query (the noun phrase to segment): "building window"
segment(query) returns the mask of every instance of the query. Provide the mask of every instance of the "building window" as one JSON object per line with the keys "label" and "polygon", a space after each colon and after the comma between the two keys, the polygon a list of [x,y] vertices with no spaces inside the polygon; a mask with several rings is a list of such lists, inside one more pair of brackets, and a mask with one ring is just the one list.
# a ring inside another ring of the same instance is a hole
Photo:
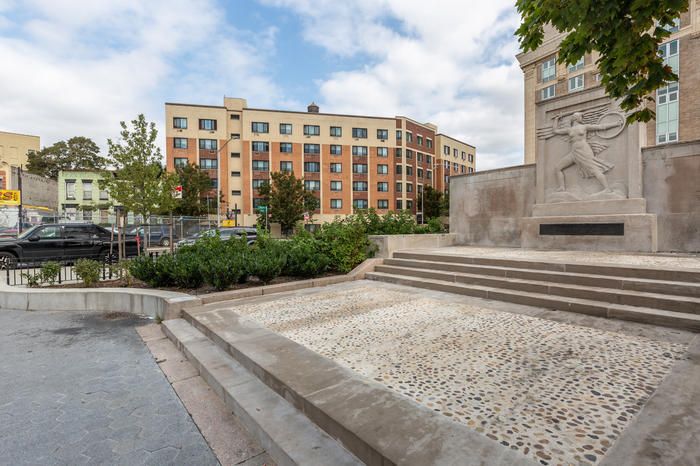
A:
{"label": "building window", "polygon": [[402,149],[400,148],[396,148],[395,151],[395,158],[400,159],[402,156]]}
{"label": "building window", "polygon": [[419,178],[423,178],[423,173],[424,173],[422,168],[417,168],[417,177]]}
{"label": "building window", "polygon": [[281,135],[291,135],[292,133],[292,124],[285,123],[281,123],[279,126],[279,131]]}
{"label": "building window", "polygon": [[465,168],[467,168],[463,165],[461,165],[460,168],[460,173],[464,174],[465,172]]}
{"label": "building window", "polygon": [[584,74],[569,78],[568,82],[568,86],[569,92],[573,92],[582,90],[584,87]]}
{"label": "building window", "polygon": [[584,57],[581,57],[577,63],[570,65],[567,67],[569,73],[575,72],[583,68],[584,66]]}
{"label": "building window", "polygon": [[280,161],[280,171],[283,172],[293,172],[293,162],[289,161]]}
{"label": "building window", "polygon": [[232,171],[231,174],[232,177],[239,177],[241,176],[241,172],[239,171]]}
{"label": "building window", "polygon": [[389,190],[389,183],[387,182],[378,182],[377,185],[377,191],[380,192],[388,192]]}
{"label": "building window", "polygon": [[386,129],[378,129],[377,132],[377,139],[382,140],[387,140],[388,138],[388,130]]}
{"label": "building window", "polygon": [[265,141],[253,141],[252,144],[252,152],[257,152],[268,153],[269,151],[269,143]]}
{"label": "building window", "polygon": [[413,184],[411,183],[406,183],[406,192],[410,193],[413,192]]}
{"label": "building window", "polygon": [[433,141],[431,139],[427,138],[426,141],[426,147],[430,149],[434,148],[433,147]]}
{"label": "building window", "polygon": [[454,148],[453,151],[453,155],[456,159],[458,156],[458,154],[459,152],[457,148]]}
{"label": "building window", "polygon": [[217,120],[211,119],[199,119],[199,129],[202,130],[206,130],[215,131],[217,128]]}
{"label": "building window", "polygon": [[330,184],[330,190],[336,192],[342,191],[342,181],[331,181]]}
{"label": "building window", "polygon": [[99,195],[99,200],[109,200],[109,193],[107,190],[101,189],[100,188]]}
{"label": "building window", "polygon": [[406,142],[408,143],[412,143],[413,141],[413,136],[411,132],[407,131],[406,132]]}
{"label": "building window", "polygon": [[283,153],[292,153],[292,143],[280,143],[280,152]]}
{"label": "building window", "polygon": [[318,180],[305,180],[304,183],[304,189],[307,191],[320,191],[320,181]]}
{"label": "building window", "polygon": [[423,162],[423,155],[422,153],[418,153],[417,152],[416,157],[417,162]]}
{"label": "building window", "polygon": [[377,150],[377,156],[380,157],[388,157],[388,148],[386,147],[378,147]]}
{"label": "building window", "polygon": [[406,207],[409,211],[410,210],[413,208],[413,201],[411,200],[407,200],[406,203]]}
{"label": "building window", "polygon": [[217,150],[218,145],[217,140],[213,139],[199,139],[199,149],[204,150]]}
{"label": "building window", "polygon": [[173,128],[180,129],[187,129],[187,118],[181,117],[174,117],[173,120]]}
{"label": "building window", "polygon": [[402,139],[402,131],[400,130],[396,130],[396,137],[397,141],[403,140]]}
{"label": "building window", "polygon": [[389,207],[389,201],[385,199],[381,199],[377,201],[377,208],[380,209],[388,209]]}
{"label": "building window", "polygon": [[83,200],[92,200],[93,196],[92,189],[92,180],[83,180],[82,183],[83,196]]}
{"label": "building window", "polygon": [[342,127],[332,126],[330,128],[330,136],[335,137],[341,137],[342,135]]}
{"label": "building window", "polygon": [[366,192],[368,189],[368,183],[365,181],[353,181],[352,185],[353,191],[360,192]]}
{"label": "building window", "polygon": [[218,165],[216,159],[203,159],[205,158],[199,160],[200,164],[199,167],[202,169],[217,169]]}
{"label": "building window", "polygon": [[342,155],[342,146],[340,145],[330,145],[330,151],[331,155]]}
{"label": "building window", "polygon": [[378,165],[377,166],[377,173],[380,174],[388,174],[388,165],[384,164],[380,164]]}
{"label": "building window", "polygon": [[251,128],[253,133],[269,133],[269,124],[266,122],[252,122]]}
{"label": "building window", "polygon": [[406,152],[406,159],[408,160],[413,159],[413,151],[409,149],[407,149]]}
{"label": "building window", "polygon": [[187,166],[188,163],[188,159],[186,158],[174,158],[174,166],[177,168],[181,168]]}
{"label": "building window", "polygon": [[470,167],[469,166],[468,172],[470,173],[474,173],[474,168]]}
{"label": "building window", "polygon": [[398,193],[402,193],[403,191],[403,186],[401,182],[396,182],[395,185],[395,191]]}
{"label": "building window", "polygon": [[315,173],[320,172],[320,163],[318,162],[305,162],[304,165],[304,171],[307,172]]}
{"label": "building window", "polygon": [[232,152],[230,155],[231,158],[240,158],[240,153],[238,152]]}
{"label": "building window", "polygon": [[253,208],[255,208],[256,209],[265,205],[264,199],[262,198],[254,198],[253,201]]}
{"label": "building window", "polygon": [[330,208],[333,209],[342,209],[342,199],[331,199],[330,202]]}
{"label": "building window", "polygon": [[662,26],[665,30],[671,33],[678,32],[680,29],[680,18],[676,17],[671,23],[666,25]]}
{"label": "building window", "polygon": [[367,138],[367,128],[352,128],[352,137],[355,138]]}
{"label": "building window", "polygon": [[679,99],[679,84],[676,82],[657,90],[656,107],[656,127],[657,143],[661,144],[678,141]]}
{"label": "building window", "polygon": [[368,148],[365,146],[352,146],[352,155],[355,156],[367,156],[368,154]]}
{"label": "building window", "polygon": [[426,173],[426,179],[428,180],[432,180],[432,172],[431,170],[427,170]]}
{"label": "building window", "polygon": [[333,173],[341,173],[342,171],[342,164],[340,163],[331,163],[330,166],[330,172]]}
{"label": "building window", "polygon": [[318,144],[304,144],[303,149],[304,153],[307,154],[320,154],[320,145]]}
{"label": "building window", "polygon": [[412,176],[413,174],[413,167],[411,166],[406,166],[406,175],[408,176]]}
{"label": "building window", "polygon": [[556,86],[557,85],[553,84],[541,90],[541,96],[542,100],[546,100],[555,97],[556,91]]}
{"label": "building window", "polygon": [[252,170],[255,171],[269,171],[269,161],[253,160],[252,163]]}
{"label": "building window", "polygon": [[253,189],[258,189],[264,185],[267,184],[268,180],[266,179],[253,179],[252,181],[252,185]]}
{"label": "building window", "polygon": [[352,168],[353,173],[358,174],[366,174],[368,171],[367,164],[354,164],[353,163]]}
{"label": "building window", "polygon": [[353,208],[356,209],[367,209],[368,207],[368,200],[364,199],[357,199],[353,200]]}
{"label": "building window", "polygon": [[304,125],[304,135],[309,136],[316,136],[320,135],[320,126],[316,125]]}
{"label": "building window", "polygon": [[470,154],[468,156],[468,162],[473,163],[474,159],[474,155]]}
{"label": "building window", "polygon": [[396,165],[395,166],[395,174],[400,175],[404,172],[403,171],[402,165],[398,164]]}
{"label": "building window", "polygon": [[422,136],[421,135],[417,135],[416,140],[418,145],[422,146],[423,144],[423,140],[424,140]]}
{"label": "building window", "polygon": [[542,82],[547,82],[552,80],[556,78],[556,57],[553,57],[546,61],[541,64],[541,70]]}
{"label": "building window", "polygon": [[461,153],[461,156],[462,160],[466,160],[466,154],[463,150]]}
{"label": "building window", "polygon": [[231,120],[240,120],[240,115],[238,114],[231,114],[230,117]]}
{"label": "building window", "polygon": [[396,210],[403,210],[403,205],[402,200],[396,200],[395,204],[396,206]]}
{"label": "building window", "polygon": [[241,190],[232,190],[231,193],[231,195],[236,196],[241,196]]}
{"label": "building window", "polygon": [[446,155],[450,156],[450,147],[446,145],[444,145],[443,150],[443,154]]}
{"label": "building window", "polygon": [[663,44],[659,48],[659,55],[663,58],[664,64],[670,66],[674,72],[674,73],[679,74],[679,45],[678,40],[674,40]]}

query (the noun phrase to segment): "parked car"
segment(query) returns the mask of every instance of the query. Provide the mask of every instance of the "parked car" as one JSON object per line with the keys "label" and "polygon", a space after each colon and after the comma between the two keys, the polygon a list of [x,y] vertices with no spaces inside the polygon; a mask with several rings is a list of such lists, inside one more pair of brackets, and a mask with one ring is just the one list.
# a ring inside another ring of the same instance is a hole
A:
{"label": "parked car", "polygon": [[[166,247],[170,246],[170,225],[159,224],[161,225],[139,226],[127,231],[127,234],[138,235],[142,241],[145,237],[145,231],[149,232],[149,246],[159,245],[160,246]],[[179,238],[178,229],[173,227],[172,235],[173,241],[177,242]]]}
{"label": "parked car", "polygon": [[187,245],[191,245],[201,238],[214,236],[218,233],[223,240],[227,240],[233,236],[239,236],[246,235],[249,245],[255,242],[257,235],[257,229],[254,227],[231,227],[229,228],[225,228],[205,230],[179,241],[177,244],[178,247]]}
{"label": "parked car", "polygon": [[[29,229],[17,238],[0,240],[0,269],[12,268],[19,263],[37,263],[51,260],[72,261],[82,258],[106,259],[110,257],[110,245],[112,251],[112,255],[116,256],[117,246],[116,240],[112,243],[110,231],[97,225],[91,224],[44,224]],[[138,246],[135,236],[127,237],[125,241],[126,247],[125,252],[127,257],[138,255]]]}

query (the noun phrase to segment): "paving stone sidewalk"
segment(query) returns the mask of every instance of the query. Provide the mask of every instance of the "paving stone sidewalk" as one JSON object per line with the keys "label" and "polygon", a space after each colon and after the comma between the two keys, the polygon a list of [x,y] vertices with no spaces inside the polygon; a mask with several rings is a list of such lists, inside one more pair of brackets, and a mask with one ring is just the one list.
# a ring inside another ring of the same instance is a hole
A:
{"label": "paving stone sidewalk", "polygon": [[0,310],[0,446],[0,464],[25,465],[67,465],[90,464],[157,465],[178,464],[215,465],[219,463],[134,328],[145,323],[141,319],[119,317],[111,320],[98,313],[48,312],[28,312]]}

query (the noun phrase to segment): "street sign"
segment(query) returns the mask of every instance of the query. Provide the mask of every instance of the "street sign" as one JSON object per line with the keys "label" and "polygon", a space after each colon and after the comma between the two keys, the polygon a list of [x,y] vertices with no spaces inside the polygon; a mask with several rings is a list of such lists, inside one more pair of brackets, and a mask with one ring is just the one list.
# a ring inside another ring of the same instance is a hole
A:
{"label": "street sign", "polygon": [[221,225],[223,227],[232,227],[236,226],[235,223],[236,222],[232,219],[225,219],[227,220],[222,220]]}
{"label": "street sign", "polygon": [[21,204],[21,192],[18,190],[0,190],[0,205],[11,206],[17,206]]}
{"label": "street sign", "polygon": [[183,194],[183,190],[181,185],[177,185],[179,186],[175,186],[175,187],[172,194],[174,199],[182,199]]}
{"label": "street sign", "polygon": [[263,213],[267,213],[268,207],[263,205],[264,206],[261,206],[257,207],[258,212]]}

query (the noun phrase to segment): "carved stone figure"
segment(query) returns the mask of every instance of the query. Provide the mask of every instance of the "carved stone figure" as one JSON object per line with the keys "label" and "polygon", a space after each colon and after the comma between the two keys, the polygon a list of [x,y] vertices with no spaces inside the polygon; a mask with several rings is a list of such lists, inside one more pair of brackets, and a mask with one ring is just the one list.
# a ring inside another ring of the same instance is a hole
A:
{"label": "carved stone figure", "polygon": [[[596,131],[601,138],[609,139],[621,133],[625,125],[625,117],[617,112],[609,113],[607,106],[595,108],[586,112],[576,112],[571,115],[569,126],[561,125],[562,115],[556,115],[553,120],[553,125],[538,131],[540,138],[547,139],[556,135],[567,136],[570,146],[570,151],[561,158],[554,166],[558,184],[554,192],[566,192],[565,169],[575,164],[582,178],[596,178],[603,188],[602,193],[612,193],[605,173],[615,167],[612,163],[598,158],[599,154],[607,149],[607,145],[589,139]],[[612,135],[605,135],[601,133],[613,128],[621,128]],[[608,123],[602,123],[609,116],[613,116],[615,121]]]}

